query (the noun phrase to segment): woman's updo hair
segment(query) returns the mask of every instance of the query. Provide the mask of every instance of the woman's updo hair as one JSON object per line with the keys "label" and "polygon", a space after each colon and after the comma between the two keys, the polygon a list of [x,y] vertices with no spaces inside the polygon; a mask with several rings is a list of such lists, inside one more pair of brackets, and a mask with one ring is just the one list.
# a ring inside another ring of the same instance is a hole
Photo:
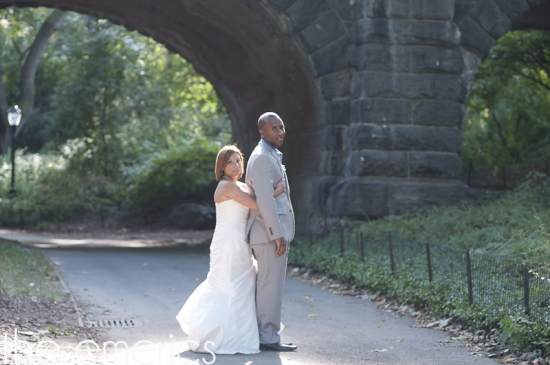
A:
{"label": "woman's updo hair", "polygon": [[244,157],[242,153],[239,148],[235,145],[229,145],[223,147],[218,153],[216,160],[215,168],[215,172],[216,180],[219,181],[223,179],[224,175],[223,171],[232,155],[236,153],[240,156],[242,163],[241,167],[241,171],[238,177],[239,180],[244,172]]}

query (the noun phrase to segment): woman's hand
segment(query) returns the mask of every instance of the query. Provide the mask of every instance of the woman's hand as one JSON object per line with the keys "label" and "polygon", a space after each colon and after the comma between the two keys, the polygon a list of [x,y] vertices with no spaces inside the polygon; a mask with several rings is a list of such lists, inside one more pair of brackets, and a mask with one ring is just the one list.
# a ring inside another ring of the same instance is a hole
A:
{"label": "woman's hand", "polygon": [[277,197],[285,191],[285,184],[284,179],[285,178],[281,179],[277,182],[276,187],[274,191],[274,197]]}

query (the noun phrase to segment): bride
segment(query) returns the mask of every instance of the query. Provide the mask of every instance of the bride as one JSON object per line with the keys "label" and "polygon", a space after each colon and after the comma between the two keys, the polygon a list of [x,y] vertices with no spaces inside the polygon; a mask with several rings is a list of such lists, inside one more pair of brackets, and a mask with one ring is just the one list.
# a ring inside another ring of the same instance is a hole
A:
{"label": "bride", "polygon": [[[250,247],[244,240],[249,209],[258,210],[255,199],[250,195],[246,185],[237,180],[243,175],[244,161],[241,151],[235,146],[225,146],[219,151],[216,161],[215,172],[218,185],[214,194],[214,200],[216,204],[216,226],[210,249],[210,268],[206,279],[190,296],[176,317],[185,333],[189,335],[187,342],[189,349],[196,352],[212,352],[216,354],[233,354],[237,353],[250,354],[259,352],[259,338],[255,307],[255,291],[256,271]],[[284,192],[284,183],[281,179],[274,190],[275,197]]]}

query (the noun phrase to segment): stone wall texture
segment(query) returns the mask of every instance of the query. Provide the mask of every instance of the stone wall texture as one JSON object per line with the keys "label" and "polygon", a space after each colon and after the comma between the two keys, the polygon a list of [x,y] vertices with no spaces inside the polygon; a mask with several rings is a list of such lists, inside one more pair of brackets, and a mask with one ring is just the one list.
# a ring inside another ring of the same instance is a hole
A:
{"label": "stone wall texture", "polygon": [[293,202],[298,216],[298,230],[303,231],[321,221],[342,217],[364,218],[411,212],[432,205],[455,204],[471,197],[470,189],[460,182],[463,109],[476,69],[497,39],[511,29],[539,28],[550,29],[550,0],[131,0],[0,0],[0,7],[15,5],[56,7],[102,17],[152,37],[187,59],[212,82],[231,116],[234,137],[247,155],[258,141],[256,122],[259,115],[266,110],[279,112],[287,127],[287,140],[282,148],[291,182]]}

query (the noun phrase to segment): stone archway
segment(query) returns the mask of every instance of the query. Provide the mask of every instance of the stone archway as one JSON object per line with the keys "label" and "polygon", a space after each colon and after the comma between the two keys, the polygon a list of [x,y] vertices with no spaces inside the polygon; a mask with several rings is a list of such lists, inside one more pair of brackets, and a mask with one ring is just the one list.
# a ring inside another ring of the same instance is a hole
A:
{"label": "stone archway", "polygon": [[[301,211],[307,211],[309,203],[307,181],[317,173],[319,160],[317,151],[319,135],[317,128],[322,102],[316,79],[317,74],[308,58],[309,52],[327,44],[335,34],[323,35],[317,38],[312,34],[305,42],[295,33],[315,20],[316,14],[309,18],[303,18],[301,10],[296,19],[301,25],[293,24],[281,11],[288,8],[284,1],[262,2],[251,0],[219,1],[215,0],[159,0],[153,1],[123,0],[119,1],[105,0],[0,0],[0,7],[12,6],[43,6],[75,11],[107,19],[153,38],[190,61],[214,86],[229,113],[232,123],[234,139],[248,156],[260,137],[256,126],[257,116],[266,111],[275,111],[281,115],[287,126],[288,137],[282,152],[291,152],[286,162],[289,173],[293,178],[293,189],[297,206],[304,207]],[[325,7],[315,10],[319,12],[330,12],[332,22],[342,23],[338,14]],[[330,68],[330,61],[323,60],[323,67]]]}
{"label": "stone archway", "polygon": [[248,155],[258,138],[255,122],[261,113],[268,110],[279,112],[287,125],[288,135],[283,150],[292,184],[292,198],[299,220],[298,231],[305,231],[308,218],[341,217],[378,217],[388,214],[409,212],[423,206],[455,203],[468,197],[471,192],[460,180],[462,132],[461,127],[469,86],[477,67],[497,38],[512,28],[549,27],[550,0],[154,0],[0,0],[0,7],[15,5],[56,7],[102,17],[150,36],[187,59],[211,81],[231,116],[234,137]]}

